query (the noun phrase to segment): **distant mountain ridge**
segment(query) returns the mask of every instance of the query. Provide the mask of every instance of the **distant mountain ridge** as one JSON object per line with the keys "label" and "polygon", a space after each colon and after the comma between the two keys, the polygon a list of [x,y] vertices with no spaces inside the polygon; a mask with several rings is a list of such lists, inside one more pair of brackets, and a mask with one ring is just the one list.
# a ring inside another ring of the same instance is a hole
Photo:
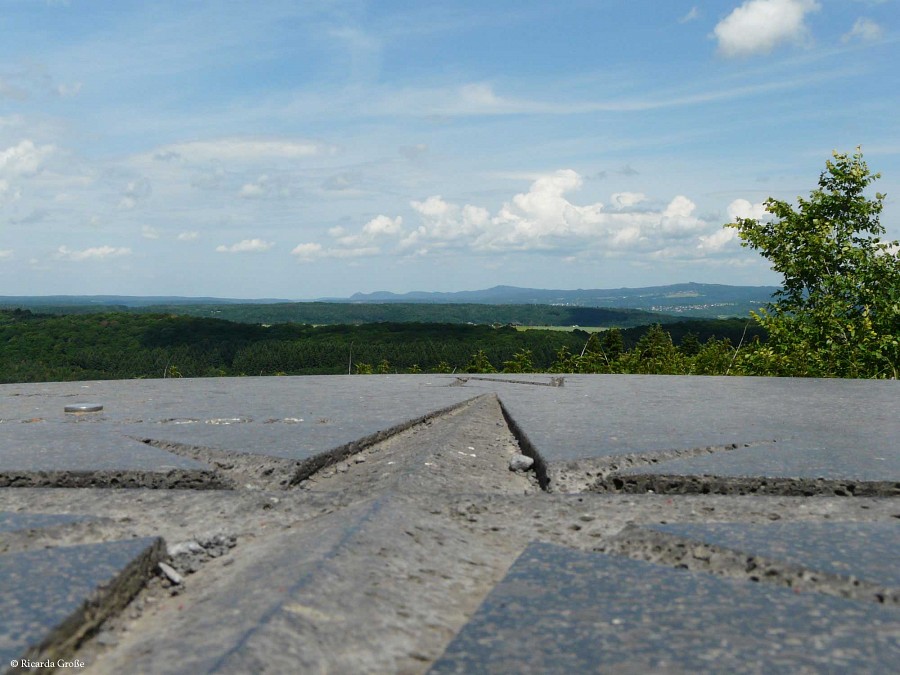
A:
{"label": "distant mountain ridge", "polygon": [[589,307],[629,308],[688,314],[698,316],[741,316],[770,302],[773,293],[779,289],[775,286],[738,286],[689,282],[680,284],[634,288],[559,290],[525,288],[510,286],[497,286],[483,290],[452,292],[414,292],[399,294],[383,291],[371,293],[356,293],[345,301],[355,303],[425,303],[444,304],[463,303],[486,304],[541,304]]}
{"label": "distant mountain ridge", "polygon": [[0,296],[0,306],[11,306],[19,305],[32,307],[49,306],[77,306],[96,305],[107,306],[140,307],[159,305],[233,304],[270,304],[292,302],[285,299],[241,299],[210,297],[170,296],[133,296],[111,295],[47,295],[45,296]]}

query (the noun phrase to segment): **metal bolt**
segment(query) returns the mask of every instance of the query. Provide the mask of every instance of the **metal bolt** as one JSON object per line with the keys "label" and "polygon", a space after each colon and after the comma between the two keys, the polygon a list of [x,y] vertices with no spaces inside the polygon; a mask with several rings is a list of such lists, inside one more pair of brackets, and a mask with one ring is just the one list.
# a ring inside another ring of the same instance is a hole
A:
{"label": "metal bolt", "polygon": [[79,413],[98,412],[103,410],[103,405],[94,403],[78,403],[74,404],[66,405],[64,409],[65,413]]}

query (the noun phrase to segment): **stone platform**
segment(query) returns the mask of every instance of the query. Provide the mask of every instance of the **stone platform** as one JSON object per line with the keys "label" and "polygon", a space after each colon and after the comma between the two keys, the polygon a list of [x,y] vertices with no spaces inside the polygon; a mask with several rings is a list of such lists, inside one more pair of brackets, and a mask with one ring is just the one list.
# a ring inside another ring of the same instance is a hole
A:
{"label": "stone platform", "polygon": [[[293,672],[460,673],[895,672],[900,642],[900,382],[646,376],[398,375],[121,381],[0,386],[0,659],[0,672],[37,671],[51,662],[84,663],[83,673]],[[509,461],[521,452],[534,458],[531,471],[510,471]]]}

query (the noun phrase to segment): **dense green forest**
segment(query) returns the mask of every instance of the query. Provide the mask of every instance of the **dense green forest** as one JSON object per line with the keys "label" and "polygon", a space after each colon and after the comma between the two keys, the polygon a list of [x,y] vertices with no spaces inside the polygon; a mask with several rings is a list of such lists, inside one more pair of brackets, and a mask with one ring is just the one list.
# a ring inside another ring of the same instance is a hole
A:
{"label": "dense green forest", "polygon": [[180,315],[224,319],[238,322],[263,324],[292,323],[318,325],[359,324],[380,322],[399,323],[462,323],[537,326],[631,327],[680,320],[674,316],[641,310],[530,304],[505,304],[501,305],[473,304],[373,303],[302,302],[298,303],[214,303],[123,306],[84,304],[33,305],[29,309],[46,314],[80,314],[118,312]]}
{"label": "dense green forest", "polygon": [[[248,375],[425,372],[557,371],[562,372],[650,372],[651,365],[661,371],[712,372],[710,364],[694,369],[694,361],[710,361],[714,351],[719,367],[734,350],[730,345],[762,336],[759,328],[743,320],[695,320],[666,325],[666,329],[642,327],[609,330],[593,336],[585,331],[518,330],[514,327],[441,323],[378,323],[316,326],[290,323],[267,325],[165,314],[114,313],[47,315],[19,309],[0,311],[0,381],[11,382],[156,377]],[[650,336],[664,336],[668,356],[642,345]],[[638,348],[647,352],[647,359],[636,356]],[[669,356],[678,362],[661,364]]]}

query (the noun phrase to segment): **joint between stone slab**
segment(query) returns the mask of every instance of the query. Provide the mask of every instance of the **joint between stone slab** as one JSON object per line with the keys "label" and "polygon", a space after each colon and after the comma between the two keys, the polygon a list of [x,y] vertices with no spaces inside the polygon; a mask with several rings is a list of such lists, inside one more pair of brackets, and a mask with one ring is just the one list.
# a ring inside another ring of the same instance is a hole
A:
{"label": "joint between stone slab", "polygon": [[289,483],[290,486],[295,486],[313,476],[316,472],[338,463],[372,446],[411,428],[418,425],[468,407],[476,401],[491,394],[483,394],[458,403],[436,410],[369,435],[323,452],[313,457],[299,462]]}
{"label": "joint between stone slab", "polygon": [[628,525],[605,545],[594,550],[698,572],[791,588],[798,592],[809,591],[848,599],[896,606],[900,606],[900,589],[882,586],[852,577],[817,570],[804,566],[691,539],[686,536],[646,529],[637,525]]}
{"label": "joint between stone slab", "polygon": [[214,471],[201,471],[177,469],[164,472],[129,470],[64,471],[8,471],[0,472],[0,488],[32,488],[39,487],[62,488],[104,488],[119,489],[132,488],[200,490],[231,489],[231,485],[226,482]]}
{"label": "joint between stone slab", "polygon": [[534,463],[533,469],[537,477],[539,486],[544,492],[551,492],[551,482],[546,461],[521,427],[512,416],[504,404],[501,398],[497,396],[498,402],[505,421],[510,431],[518,442],[521,453],[533,459]]}
{"label": "joint between stone slab", "polygon": [[613,473],[596,481],[591,491],[636,494],[651,492],[661,494],[769,495],[810,497],[819,496],[856,497],[900,497],[900,483],[892,481],[871,481],[844,479],[807,479],[780,477],[729,477],[705,475],[695,476],[660,474],[625,475]]}

